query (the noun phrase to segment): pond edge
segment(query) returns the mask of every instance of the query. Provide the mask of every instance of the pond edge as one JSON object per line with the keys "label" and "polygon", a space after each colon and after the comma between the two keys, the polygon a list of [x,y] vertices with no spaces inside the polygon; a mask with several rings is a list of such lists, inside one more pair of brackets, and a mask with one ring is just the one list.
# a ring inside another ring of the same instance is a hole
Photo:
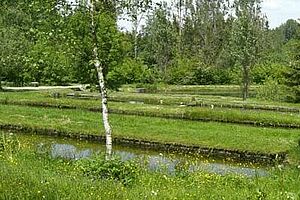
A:
{"label": "pond edge", "polygon": [[[239,162],[246,162],[266,164],[275,164],[287,162],[287,152],[272,153],[252,152],[248,151],[234,150],[219,148],[215,148],[203,147],[196,145],[187,145],[175,143],[166,143],[129,138],[113,137],[113,143],[120,145],[144,148],[154,150],[191,154],[196,154],[207,157],[219,158],[228,159]],[[105,135],[95,135],[91,134],[79,133],[64,131],[53,129],[41,128],[18,125],[8,124],[0,124],[0,130],[12,131],[19,132],[27,133],[31,133],[39,135],[44,135],[64,137],[85,140],[93,141],[97,141],[105,143]]]}

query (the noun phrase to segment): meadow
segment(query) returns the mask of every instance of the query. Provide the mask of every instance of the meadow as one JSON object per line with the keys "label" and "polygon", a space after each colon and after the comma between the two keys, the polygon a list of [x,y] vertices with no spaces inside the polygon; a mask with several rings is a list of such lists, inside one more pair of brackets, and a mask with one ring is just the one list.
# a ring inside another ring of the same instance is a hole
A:
{"label": "meadow", "polygon": [[[29,144],[20,144],[20,150],[7,156],[2,149],[0,165],[1,169],[0,199],[109,199],[260,199],[296,199],[300,197],[300,191],[297,183],[300,181],[300,150],[299,146],[300,132],[298,125],[300,125],[300,115],[294,110],[300,108],[299,104],[290,104],[286,103],[282,105],[278,102],[266,102],[253,98],[243,103],[239,98],[230,96],[218,96],[195,94],[182,94],[140,93],[124,89],[120,92],[109,92],[109,99],[110,117],[113,129],[113,138],[120,138],[157,142],[163,144],[178,144],[225,150],[269,154],[285,153],[287,157],[284,163],[276,163],[269,167],[270,175],[263,177],[256,177],[252,178],[234,175],[221,175],[205,172],[181,173],[175,176],[159,172],[152,172],[131,163],[122,163],[114,161],[108,165],[104,165],[103,158],[90,158],[94,164],[85,166],[89,172],[94,173],[95,166],[104,169],[113,166],[120,171],[134,171],[134,177],[132,183],[128,185],[114,175],[106,177],[91,177],[79,170],[77,161],[61,159],[54,159],[47,156],[38,154],[30,148],[26,148]],[[70,90],[55,90],[36,92],[0,92],[0,124],[3,128],[8,125],[53,131],[60,131],[68,134],[99,135],[104,135],[104,130],[101,119],[99,98],[96,93],[78,92]],[[195,102],[200,101],[208,103],[198,106]],[[200,93],[201,86],[193,93]],[[212,106],[210,105],[226,105],[234,106]],[[271,109],[262,109],[267,106]]]}

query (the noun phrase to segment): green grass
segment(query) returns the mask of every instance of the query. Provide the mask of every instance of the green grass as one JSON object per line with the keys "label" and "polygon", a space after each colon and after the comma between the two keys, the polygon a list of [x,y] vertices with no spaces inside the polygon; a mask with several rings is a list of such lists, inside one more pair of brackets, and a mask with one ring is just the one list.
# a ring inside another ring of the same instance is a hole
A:
{"label": "green grass", "polygon": [[[167,142],[201,146],[206,147],[222,148],[234,150],[244,150],[267,153],[274,153],[293,150],[298,147],[297,141],[300,137],[300,130],[295,129],[293,130],[282,129],[262,128],[210,122],[205,123],[201,122],[156,118],[142,117],[112,114],[110,116],[113,129],[113,136],[116,137],[140,139],[162,142]],[[82,110],[66,110],[16,106],[0,105],[0,124],[11,124],[42,128],[50,128],[72,132],[79,132],[87,134],[102,134],[104,132],[100,113],[95,113]]]}
{"label": "green grass", "polygon": [[[293,166],[289,166],[283,169],[271,169],[270,176],[250,178],[239,176],[229,175],[223,176],[201,172],[194,173],[183,176],[172,176],[160,173],[140,170],[133,184],[128,187],[117,181],[102,179],[91,180],[76,169],[75,161],[57,160],[52,159],[47,156],[42,156],[26,148],[32,144],[21,144],[21,150],[10,158],[0,157],[0,199],[152,199],[271,199],[300,199],[300,191],[299,187],[300,177],[299,163],[300,157],[300,149],[298,143],[300,136],[300,129],[285,129],[265,128],[210,122],[203,122],[128,115],[111,114],[110,117],[113,129],[113,137],[143,139],[152,141],[196,145],[207,147],[268,153],[288,152],[294,160]],[[31,103],[37,102],[54,105],[70,105],[81,109],[72,110],[9,105],[0,105],[0,124],[9,124],[26,126],[36,128],[54,129],[76,133],[103,135],[104,132],[100,113],[89,112],[83,109],[99,106],[99,101],[95,100],[54,99],[49,96],[53,91],[48,92],[0,93],[0,101]],[[152,115],[169,115],[173,114],[191,116],[206,116],[217,118],[248,119],[277,122],[299,123],[299,114],[272,112],[244,111],[237,109],[213,109],[170,106],[136,105],[120,103],[110,103],[111,108],[127,111],[137,111]],[[231,97],[227,98],[207,96],[203,99],[207,101],[215,100],[221,103],[226,101],[231,102],[239,100]],[[165,96],[143,94],[139,95],[148,98],[161,98]],[[170,95],[166,99],[172,101],[178,96]],[[68,93],[72,90],[62,91]],[[187,100],[192,96],[186,96]],[[295,107],[291,104],[286,106]]]}
{"label": "green grass", "polygon": [[185,176],[173,176],[156,172],[151,172],[142,169],[138,171],[134,182],[129,186],[125,186],[118,181],[102,179],[92,179],[83,175],[76,167],[76,161],[58,160],[51,159],[47,156],[37,154],[33,151],[26,148],[27,144],[21,144],[21,151],[13,156],[11,159],[0,159],[0,199],[70,199],[74,200],[85,199],[116,199],[116,200],[129,199],[205,199],[209,200],[214,199],[271,199],[296,199],[300,198],[300,191],[299,187],[300,175],[300,171],[295,167],[288,167],[282,170],[275,168],[270,171],[270,176],[262,177],[249,178],[241,176],[228,175],[224,176],[200,172],[189,174]]}
{"label": "green grass", "polygon": [[[243,101],[241,98],[231,97],[217,96],[201,95],[179,94],[175,95],[169,94],[151,94],[120,92],[109,92],[109,101],[141,101],[147,104],[177,105],[184,104],[200,105],[203,104],[220,106],[228,106],[228,107],[237,105],[243,107],[247,109],[256,108],[274,108],[275,111],[278,108],[296,109],[300,109],[300,104],[287,103],[283,102],[276,102],[264,101],[253,98],[249,98],[247,101]],[[88,95],[96,96],[96,98],[100,98],[99,93],[81,92],[75,92],[72,90],[48,90],[44,91],[18,92],[0,92],[0,101],[15,99],[27,101],[32,99],[39,100],[44,100],[51,101],[51,95],[55,92],[61,93],[64,96],[69,93],[81,94]]]}
{"label": "green grass", "polygon": [[[206,107],[188,107],[160,105],[139,104],[135,104],[115,102],[110,102],[109,105],[112,113],[121,113],[135,115],[152,116],[170,118],[177,118],[197,120],[222,121],[236,123],[250,123],[262,126],[287,126],[300,126],[300,114],[293,112],[276,112],[270,111],[252,110],[221,108],[217,107],[213,109]],[[16,93],[0,93],[0,102],[3,104],[17,104],[26,105],[35,104],[52,106],[57,107],[65,106],[82,109],[87,109],[100,108],[100,102],[94,99],[84,100],[80,99],[64,98],[55,99],[50,96],[50,92],[47,93],[43,92],[20,92]]]}
{"label": "green grass", "polygon": [[[285,103],[277,102],[269,102],[255,99],[251,98],[246,101],[241,100],[241,98],[225,97],[221,96],[195,95],[175,95],[167,94],[169,95],[155,94],[148,94],[130,93],[118,92],[114,92],[109,95],[109,101],[122,102],[126,102],[133,101],[142,102],[146,104],[172,105],[187,105],[201,107],[210,107],[212,104],[216,107],[233,108],[241,108],[249,110],[267,110],[289,112],[300,112],[300,104]],[[100,96],[96,94],[93,94],[94,97],[100,98]],[[84,95],[89,95],[88,93]]]}
{"label": "green grass", "polygon": [[[241,87],[237,85],[143,85],[124,85],[121,89],[122,91],[131,92],[135,92],[137,87],[138,88],[145,88],[147,93],[148,86],[149,88],[150,86],[150,92],[153,93],[176,94],[195,94],[219,96],[223,96],[240,97],[242,96],[241,89]],[[256,92],[257,86],[251,86],[250,89],[250,96],[255,96]]]}

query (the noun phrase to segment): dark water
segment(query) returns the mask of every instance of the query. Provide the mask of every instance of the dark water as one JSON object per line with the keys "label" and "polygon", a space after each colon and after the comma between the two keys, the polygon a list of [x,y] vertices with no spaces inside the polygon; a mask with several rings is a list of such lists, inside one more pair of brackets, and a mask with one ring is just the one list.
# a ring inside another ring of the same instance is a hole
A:
{"label": "dark water", "polygon": [[[121,146],[113,146],[115,154],[120,157],[123,161],[135,159],[143,163],[142,165],[152,171],[163,171],[172,174],[184,169],[185,172],[191,172],[200,171],[222,175],[231,174],[250,177],[261,176],[268,176],[268,172],[267,167],[261,167],[247,163],[238,163],[226,161],[209,159],[201,157],[196,155],[194,156],[162,152],[136,148],[132,148]],[[105,145],[100,143],[94,142],[77,140],[66,138],[53,137],[24,134],[16,134],[22,146],[26,146],[26,148],[33,148],[39,153],[49,154],[52,158],[79,159],[91,156],[96,153],[105,153]]]}

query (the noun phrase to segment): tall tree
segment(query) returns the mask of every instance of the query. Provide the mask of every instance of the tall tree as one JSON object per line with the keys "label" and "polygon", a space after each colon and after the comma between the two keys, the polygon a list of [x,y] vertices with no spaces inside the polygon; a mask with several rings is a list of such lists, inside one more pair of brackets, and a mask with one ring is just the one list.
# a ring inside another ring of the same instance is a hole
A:
{"label": "tall tree", "polygon": [[256,63],[260,55],[261,50],[263,46],[263,37],[266,23],[265,19],[262,15],[261,10],[261,0],[235,0],[234,3],[236,19],[235,19],[232,31],[232,42],[234,55],[237,61],[237,64],[241,65],[243,74],[242,77],[242,90],[243,100],[247,99],[249,95],[249,91],[250,81],[251,75],[250,74],[252,69]]}
{"label": "tall tree", "polygon": [[101,47],[111,48],[111,46],[104,42],[101,44],[97,33],[100,28],[112,28],[110,27],[106,27],[99,24],[101,18],[106,14],[106,17],[110,17],[110,22],[116,25],[115,18],[115,14],[111,12],[109,13],[104,11],[107,7],[114,8],[114,2],[112,1],[99,2],[98,0],[92,0],[90,5],[91,21],[92,40],[93,52],[93,63],[97,71],[98,79],[101,94],[102,102],[101,100],[102,106],[102,117],[105,130],[106,140],[106,159],[110,159],[112,155],[112,131],[111,126],[109,122],[108,107],[107,95],[107,91],[104,74],[105,66],[104,67],[105,62],[100,62],[106,59],[101,57],[105,56],[110,56],[108,55],[101,55]]}
{"label": "tall tree", "polygon": [[152,6],[152,0],[143,0],[145,1],[137,0],[125,0],[127,1],[122,1],[122,7],[126,10],[125,15],[128,15],[133,26],[132,27],[133,30],[132,31],[134,43],[134,58],[137,59],[138,57],[138,41],[139,29],[141,22],[144,18],[145,13],[151,10]]}
{"label": "tall tree", "polygon": [[155,8],[152,14],[148,16],[147,23],[146,27],[143,30],[144,37],[146,41],[146,45],[145,45],[143,50],[147,52],[147,56],[145,59],[150,63],[155,66],[157,66],[163,78],[166,74],[167,68],[171,62],[175,54],[176,48],[176,32],[170,20],[169,20],[171,15],[170,10],[166,3],[164,3]]}
{"label": "tall tree", "polygon": [[208,66],[215,66],[218,62],[223,51],[229,40],[230,32],[230,27],[231,23],[229,15],[229,9],[228,0],[187,0],[183,1],[182,32],[182,37],[181,35],[183,53],[190,57],[198,57],[199,60]]}
{"label": "tall tree", "polygon": [[29,34],[28,35],[29,31],[31,22],[30,16],[24,8],[24,1],[12,1],[4,0],[0,2],[0,45],[0,79],[13,82],[18,85],[23,85],[23,76],[24,67],[26,59],[27,52],[31,45]]}
{"label": "tall tree", "polygon": [[291,88],[292,92],[292,98],[291,100],[299,104],[300,100],[300,24],[299,22],[295,28],[294,37],[286,44],[286,48],[288,48],[288,50],[290,57],[290,65],[286,73],[284,74],[286,78],[286,80],[285,84]]}

